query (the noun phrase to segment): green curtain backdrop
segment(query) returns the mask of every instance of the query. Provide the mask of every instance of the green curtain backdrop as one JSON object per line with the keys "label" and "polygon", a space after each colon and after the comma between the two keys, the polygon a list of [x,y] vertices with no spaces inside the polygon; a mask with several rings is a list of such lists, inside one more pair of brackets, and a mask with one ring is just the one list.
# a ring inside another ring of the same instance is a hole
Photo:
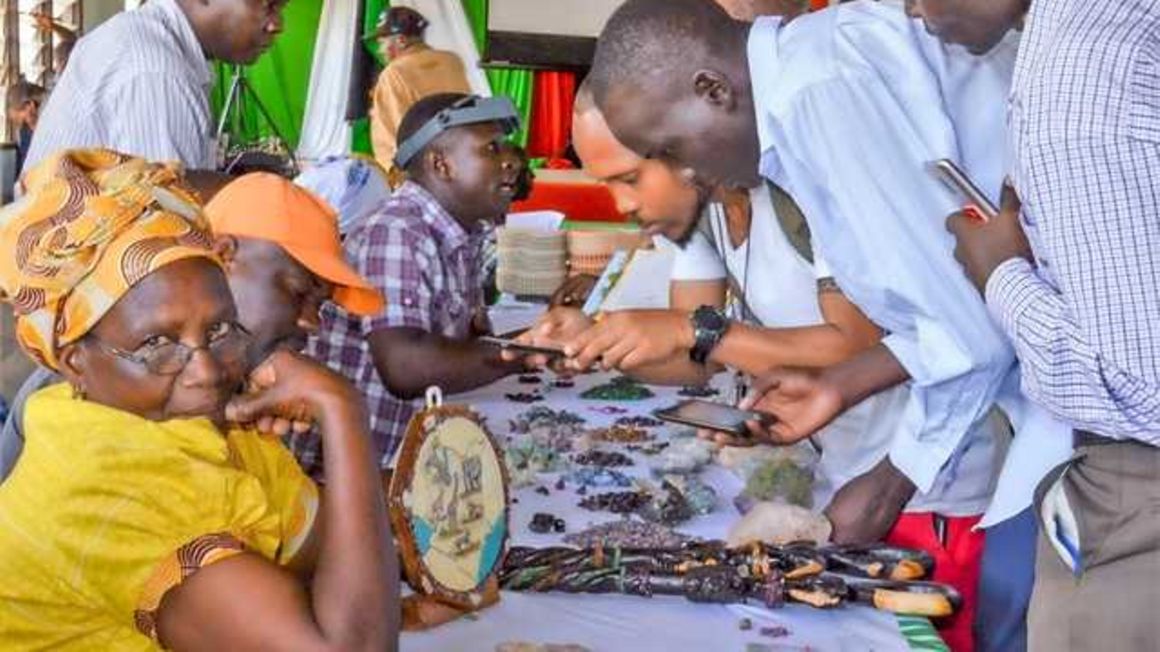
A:
{"label": "green curtain backdrop", "polygon": [[[262,101],[278,128],[287,139],[289,147],[296,148],[300,138],[309,86],[318,27],[324,0],[295,0],[286,4],[284,11],[284,30],[271,47],[259,60],[245,69],[245,74],[255,93]],[[253,102],[244,102],[241,111],[232,111],[227,127],[233,143],[252,143],[273,134]],[[217,80],[211,96],[215,113],[219,115],[226,98],[233,75],[232,67],[216,64]]]}
{"label": "green curtain backdrop", "polygon": [[515,104],[520,115],[520,130],[512,136],[512,141],[523,147],[527,146],[534,86],[534,75],[531,70],[512,68],[490,68],[486,73],[494,95],[506,95],[512,99]]}
{"label": "green curtain backdrop", "polygon": [[489,0],[462,0],[463,6],[472,30],[476,45],[481,53],[484,51],[487,37],[487,23],[489,8]]}
{"label": "green curtain backdrop", "polygon": [[[362,35],[371,35],[377,26],[379,16],[384,9],[390,6],[389,0],[366,0]],[[385,60],[375,38],[371,37],[362,39],[364,44],[370,54],[380,66],[385,66]]]}
{"label": "green curtain backdrop", "polygon": [[[527,145],[534,85],[534,75],[531,70],[512,68],[488,69],[486,73],[493,93],[506,95],[512,98],[521,116],[521,130],[513,136],[513,141],[523,146]],[[481,54],[486,50],[487,23],[489,0],[461,0],[475,39],[478,50]],[[357,121],[352,127],[352,149],[356,152],[371,154],[371,147],[368,120]],[[389,0],[367,0],[364,18],[364,34],[372,31],[383,8],[390,5]],[[380,64],[384,63],[373,40],[366,40],[366,46]]]}
{"label": "green curtain backdrop", "polygon": [[[369,120],[365,117],[352,123],[351,148],[353,152],[369,155],[373,155],[370,131]],[[383,9],[389,5],[388,0],[366,0],[363,18],[363,36],[372,33],[377,24],[378,18]],[[375,39],[371,38],[363,38],[363,44],[377,63],[381,66],[385,63]]]}

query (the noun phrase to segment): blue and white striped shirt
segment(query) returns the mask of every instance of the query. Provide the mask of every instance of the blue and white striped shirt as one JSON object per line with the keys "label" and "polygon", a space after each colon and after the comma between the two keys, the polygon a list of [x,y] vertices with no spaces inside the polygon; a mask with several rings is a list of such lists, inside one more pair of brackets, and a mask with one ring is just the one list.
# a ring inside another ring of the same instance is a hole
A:
{"label": "blue and white striped shirt", "polygon": [[42,113],[24,167],[25,171],[60,149],[104,147],[153,160],[179,161],[190,169],[213,169],[216,157],[208,92],[214,76],[191,23],[174,0],[152,0],[138,9],[119,14],[80,40]]}
{"label": "blue and white striped shirt", "polygon": [[1160,446],[1160,3],[1156,0],[1034,0],[1019,58],[1010,103],[1010,126],[1014,183],[1023,201],[1022,221],[1035,255],[1035,264],[1016,258],[998,267],[988,283],[986,301],[1013,342],[1023,367],[1023,388],[1029,396],[1075,427],[1119,439],[1135,439]]}

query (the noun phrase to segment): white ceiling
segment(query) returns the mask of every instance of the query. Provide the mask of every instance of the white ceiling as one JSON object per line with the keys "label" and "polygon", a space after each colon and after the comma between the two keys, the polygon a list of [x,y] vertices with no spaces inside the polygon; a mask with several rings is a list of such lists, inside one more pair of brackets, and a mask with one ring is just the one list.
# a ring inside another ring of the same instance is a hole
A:
{"label": "white ceiling", "polygon": [[624,0],[490,0],[489,30],[574,36],[597,37],[608,17]]}

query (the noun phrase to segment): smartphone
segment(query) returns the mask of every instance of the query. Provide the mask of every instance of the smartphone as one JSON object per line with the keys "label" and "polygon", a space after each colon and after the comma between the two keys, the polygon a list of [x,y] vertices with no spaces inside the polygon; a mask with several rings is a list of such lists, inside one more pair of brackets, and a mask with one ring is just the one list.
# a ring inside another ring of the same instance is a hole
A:
{"label": "smartphone", "polygon": [[693,399],[684,401],[672,407],[655,411],[654,416],[665,421],[727,433],[742,437],[749,437],[750,433],[746,425],[749,422],[757,422],[763,425],[770,425],[776,421],[776,417],[764,412],[743,410],[721,403]]}
{"label": "smartphone", "polygon": [[553,357],[564,357],[564,352],[562,349],[524,344],[511,339],[506,339],[498,337],[486,336],[478,337],[478,341],[506,350],[531,355],[535,354]]}
{"label": "smartphone", "polygon": [[932,164],[933,171],[946,185],[966,199],[971,206],[975,207],[984,221],[994,220],[998,214],[998,209],[995,205],[966,174],[962,169],[949,159],[940,159]]}

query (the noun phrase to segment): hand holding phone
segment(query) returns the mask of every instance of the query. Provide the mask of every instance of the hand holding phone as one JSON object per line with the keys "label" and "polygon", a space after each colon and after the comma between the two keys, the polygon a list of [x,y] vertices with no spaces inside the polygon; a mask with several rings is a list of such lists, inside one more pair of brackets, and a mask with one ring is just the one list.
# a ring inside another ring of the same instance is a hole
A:
{"label": "hand holding phone", "polygon": [[962,169],[949,159],[941,159],[931,164],[933,172],[950,188],[967,200],[968,208],[972,209],[972,215],[983,222],[994,220],[998,214],[998,209],[995,205],[966,174]]}
{"label": "hand holding phone", "polygon": [[480,342],[497,347],[503,350],[525,355],[542,355],[551,358],[560,358],[565,356],[563,349],[525,344],[512,339],[507,339],[490,336],[484,336],[477,338]]}
{"label": "hand holding phone", "polygon": [[752,437],[747,424],[753,422],[766,426],[776,422],[776,416],[765,412],[739,409],[725,404],[694,399],[683,401],[672,407],[655,411],[654,415],[659,419],[670,422],[729,434],[743,438]]}

